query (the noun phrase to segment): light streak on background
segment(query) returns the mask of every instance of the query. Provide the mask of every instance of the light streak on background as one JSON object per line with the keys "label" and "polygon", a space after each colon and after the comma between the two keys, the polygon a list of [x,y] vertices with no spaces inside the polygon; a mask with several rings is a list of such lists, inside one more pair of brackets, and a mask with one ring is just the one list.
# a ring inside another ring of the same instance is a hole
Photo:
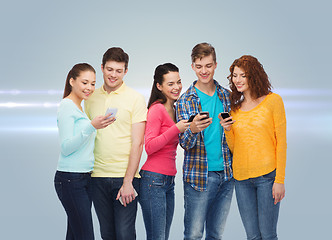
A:
{"label": "light streak on background", "polygon": [[[0,132],[53,132],[57,131],[56,122],[56,112],[62,97],[62,92],[59,90],[0,90],[0,112],[3,113],[0,122]],[[326,128],[328,132],[332,125],[332,114],[324,110],[331,108],[332,104],[332,91],[329,89],[290,89],[282,88],[272,90],[283,97],[288,121],[290,126],[289,131],[298,131],[306,127],[306,121],[302,121],[305,118],[315,124],[317,128]],[[147,102],[150,93],[150,89],[146,88],[135,89],[143,94]],[[1,102],[4,99],[9,95],[20,99],[20,101]],[[308,109],[314,110],[316,114],[307,116]],[[53,99],[53,101],[40,101],[41,97],[43,99]],[[34,101],[29,100],[33,97]]]}
{"label": "light streak on background", "polygon": [[[291,109],[289,108],[301,109],[299,108],[305,109],[309,109],[307,108],[314,109],[321,109],[326,108],[331,106],[331,102],[321,101],[313,101],[303,100],[299,101],[293,100],[295,101],[288,100],[290,101],[284,101],[285,107]],[[0,108],[56,108],[59,106],[59,102],[53,102],[33,103],[25,103],[13,102],[1,103],[0,101]]]}
{"label": "light streak on background", "polygon": [[0,101],[0,109],[1,107],[6,108],[47,108],[58,107],[59,103],[43,102],[45,103],[25,103],[13,102],[1,103]]}
{"label": "light streak on background", "polygon": [[[332,98],[332,89],[295,89],[279,88],[277,89],[272,89],[273,92],[275,92],[284,96],[331,96]],[[11,90],[0,90],[0,98],[5,96],[8,95],[20,96],[21,95],[54,95],[61,96],[64,92],[61,90]],[[150,89],[144,88],[136,88],[134,89],[146,96],[150,93]]]}
{"label": "light streak on background", "polygon": [[13,96],[22,95],[58,95],[63,93],[63,91],[57,90],[20,90],[14,89],[12,90],[0,90],[0,95],[15,95]]}

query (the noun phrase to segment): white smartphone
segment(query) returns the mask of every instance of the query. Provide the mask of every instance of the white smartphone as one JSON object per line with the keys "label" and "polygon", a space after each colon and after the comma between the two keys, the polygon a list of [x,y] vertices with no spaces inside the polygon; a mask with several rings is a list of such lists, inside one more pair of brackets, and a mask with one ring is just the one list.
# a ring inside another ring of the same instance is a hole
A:
{"label": "white smartphone", "polygon": [[[137,197],[138,195],[138,194],[134,188],[135,199]],[[119,200],[122,205],[123,205],[122,197],[120,196]]]}
{"label": "white smartphone", "polygon": [[117,113],[118,109],[116,108],[108,108],[106,111],[105,115],[109,115],[107,114],[111,113],[111,116],[107,118],[115,117]]}

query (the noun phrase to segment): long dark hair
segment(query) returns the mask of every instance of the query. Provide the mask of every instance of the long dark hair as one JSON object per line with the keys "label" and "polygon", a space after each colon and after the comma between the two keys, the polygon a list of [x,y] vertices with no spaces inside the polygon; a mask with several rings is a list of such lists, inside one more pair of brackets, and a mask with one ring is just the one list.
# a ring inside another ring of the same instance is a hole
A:
{"label": "long dark hair", "polygon": [[164,103],[168,100],[166,98],[164,95],[157,87],[157,83],[161,85],[163,85],[162,84],[164,80],[164,75],[170,72],[179,72],[179,71],[178,67],[171,63],[166,63],[156,67],[154,75],[154,80],[150,96],[148,104],[148,108],[150,108],[151,105],[157,101],[163,104]]}
{"label": "long dark hair", "polygon": [[232,80],[232,78],[235,66],[242,69],[245,73],[250,91],[251,96],[254,100],[262,96],[269,94],[271,91],[272,86],[264,69],[262,64],[255,57],[248,55],[244,55],[238,59],[236,59],[230,67],[230,75],[227,77],[229,81],[229,85],[232,92],[230,96],[231,104],[231,109],[234,110],[238,109],[243,101],[242,92],[238,92],[235,85]]}
{"label": "long dark hair", "polygon": [[71,92],[72,91],[72,87],[70,84],[70,80],[72,77],[75,81],[77,77],[80,76],[81,72],[88,71],[90,71],[96,73],[94,68],[90,65],[87,63],[79,63],[75,65],[74,65],[67,75],[67,77],[64,90],[63,98],[67,97]]}

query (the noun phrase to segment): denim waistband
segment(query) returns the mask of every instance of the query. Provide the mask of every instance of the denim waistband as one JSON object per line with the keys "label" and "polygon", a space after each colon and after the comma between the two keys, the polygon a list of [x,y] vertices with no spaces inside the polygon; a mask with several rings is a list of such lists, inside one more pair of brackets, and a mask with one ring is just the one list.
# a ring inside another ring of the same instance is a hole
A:
{"label": "denim waistband", "polygon": [[88,172],[66,172],[57,170],[56,173],[67,175],[65,174],[77,174],[80,175],[78,174],[87,175],[91,175],[92,173],[92,171]]}
{"label": "denim waistband", "polygon": [[145,170],[141,170],[140,173],[141,177],[146,176],[162,177],[168,179],[168,178],[170,179],[174,179],[175,177],[176,176],[167,175],[158,173]]}
{"label": "denim waistband", "polygon": [[211,172],[220,173],[224,173],[224,170],[221,170],[217,171],[208,171]]}

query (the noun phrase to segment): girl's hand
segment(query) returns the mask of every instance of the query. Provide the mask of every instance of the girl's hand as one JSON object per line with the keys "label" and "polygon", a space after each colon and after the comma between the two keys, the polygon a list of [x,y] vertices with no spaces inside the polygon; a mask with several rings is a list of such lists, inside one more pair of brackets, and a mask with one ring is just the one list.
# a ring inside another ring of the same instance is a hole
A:
{"label": "girl's hand", "polygon": [[186,120],[182,120],[177,123],[176,124],[177,127],[182,134],[190,125],[190,123]]}
{"label": "girl's hand", "polygon": [[115,121],[116,119],[115,117],[107,118],[111,116],[111,113],[108,114],[104,116],[103,115],[95,117],[92,121],[91,119],[91,123],[95,129],[101,129],[106,127]]}
{"label": "girl's hand", "polygon": [[[236,123],[234,122],[236,121],[232,120],[232,116],[228,118],[224,119],[221,116],[221,114],[219,114],[218,117],[220,120],[220,124],[226,131],[230,131],[233,123]],[[230,120],[232,121],[229,121]]]}
{"label": "girl's hand", "polygon": [[274,199],[276,200],[274,202],[275,206],[278,202],[282,202],[281,201],[285,196],[285,188],[284,184],[279,183],[275,183],[273,184],[272,193]]}

